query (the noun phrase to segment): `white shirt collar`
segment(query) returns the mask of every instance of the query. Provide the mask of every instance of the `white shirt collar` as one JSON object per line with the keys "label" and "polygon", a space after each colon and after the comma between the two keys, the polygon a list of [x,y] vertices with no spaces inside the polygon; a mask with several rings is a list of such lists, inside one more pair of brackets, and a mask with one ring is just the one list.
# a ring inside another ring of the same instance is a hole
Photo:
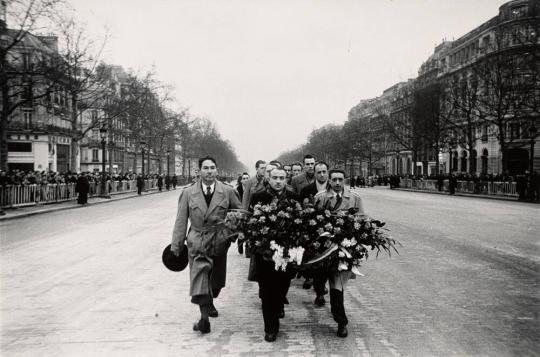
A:
{"label": "white shirt collar", "polygon": [[203,181],[202,184],[203,192],[205,195],[207,191],[207,187],[211,187],[210,188],[211,193],[213,193],[215,188],[215,182],[209,186],[205,184],[204,183]]}
{"label": "white shirt collar", "polygon": [[327,182],[326,182],[322,184],[320,184],[316,179],[316,184],[317,192],[325,191],[327,188]]}

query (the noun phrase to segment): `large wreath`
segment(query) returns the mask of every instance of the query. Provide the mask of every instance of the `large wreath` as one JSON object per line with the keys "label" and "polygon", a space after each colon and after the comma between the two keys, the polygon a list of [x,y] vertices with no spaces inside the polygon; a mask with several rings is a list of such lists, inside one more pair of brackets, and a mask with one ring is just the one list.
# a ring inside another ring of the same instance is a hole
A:
{"label": "large wreath", "polygon": [[274,261],[276,270],[280,269],[284,271],[289,267],[303,270],[310,269],[333,271],[340,271],[349,270],[356,274],[361,275],[359,268],[362,261],[367,259],[370,251],[380,252],[385,250],[389,255],[393,249],[397,253],[396,246],[397,242],[389,236],[384,222],[358,214],[358,210],[354,209],[332,213],[328,210],[318,210],[311,205],[304,207],[295,200],[288,199],[280,201],[276,201],[265,205],[259,204],[255,205],[252,213],[236,210],[229,212],[226,220],[228,227],[239,232],[239,239],[248,241],[253,253],[262,255],[265,259]]}

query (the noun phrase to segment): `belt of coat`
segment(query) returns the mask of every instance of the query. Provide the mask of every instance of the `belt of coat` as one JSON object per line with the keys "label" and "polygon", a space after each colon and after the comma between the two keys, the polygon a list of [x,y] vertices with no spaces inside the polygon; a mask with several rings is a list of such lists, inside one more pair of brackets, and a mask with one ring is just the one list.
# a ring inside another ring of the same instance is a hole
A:
{"label": "belt of coat", "polygon": [[199,248],[194,251],[189,253],[193,256],[197,256],[201,255],[205,256],[220,255],[225,255],[228,248],[228,244],[225,248],[223,241],[217,242],[217,238],[221,232],[226,230],[228,228],[223,224],[219,224],[215,225],[210,225],[201,227],[193,226],[190,227],[190,231],[192,230],[199,235],[201,239]]}

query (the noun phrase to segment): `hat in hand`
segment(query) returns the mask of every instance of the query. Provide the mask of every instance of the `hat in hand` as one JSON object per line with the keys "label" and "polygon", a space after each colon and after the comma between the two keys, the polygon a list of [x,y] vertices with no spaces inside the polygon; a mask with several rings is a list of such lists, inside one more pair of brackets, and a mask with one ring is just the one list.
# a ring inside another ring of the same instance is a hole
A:
{"label": "hat in hand", "polygon": [[171,251],[171,243],[164,250],[162,256],[162,261],[165,266],[170,270],[176,272],[183,271],[188,264],[188,256],[187,247],[184,245],[181,249],[180,253],[178,257]]}

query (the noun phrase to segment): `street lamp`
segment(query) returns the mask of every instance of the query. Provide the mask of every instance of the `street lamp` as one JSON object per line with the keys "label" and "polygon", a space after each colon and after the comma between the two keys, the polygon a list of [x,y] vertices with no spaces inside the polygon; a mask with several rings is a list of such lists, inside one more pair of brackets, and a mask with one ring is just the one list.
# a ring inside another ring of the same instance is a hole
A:
{"label": "street lamp", "polygon": [[449,142],[449,174],[453,173],[452,172],[453,166],[453,157],[452,159],[453,152],[453,148],[455,144],[454,140],[452,138]]}
{"label": "street lamp", "polygon": [[400,173],[401,165],[400,154],[400,150],[398,149],[396,149],[396,154],[397,170],[397,174],[399,177]]}
{"label": "street lamp", "polygon": [[143,139],[141,142],[140,140],[141,152],[142,170],[142,175],[144,179],[144,158],[146,143]]}
{"label": "street lamp", "polygon": [[171,150],[169,148],[166,153],[167,157],[167,177],[170,177],[170,167],[169,162]]}
{"label": "street lamp", "polygon": [[100,129],[99,129],[101,141],[102,149],[102,167],[101,188],[101,197],[107,198],[111,198],[107,192],[106,187],[105,162],[106,164],[106,150],[107,132],[107,128],[105,124],[104,123]]}
{"label": "street lamp", "polygon": [[530,151],[529,174],[529,201],[534,202],[535,197],[535,193],[533,189],[533,180],[534,158],[534,149],[535,141],[537,133],[537,129],[534,124],[535,123],[531,123],[531,125],[528,130],[529,131],[530,143]]}

